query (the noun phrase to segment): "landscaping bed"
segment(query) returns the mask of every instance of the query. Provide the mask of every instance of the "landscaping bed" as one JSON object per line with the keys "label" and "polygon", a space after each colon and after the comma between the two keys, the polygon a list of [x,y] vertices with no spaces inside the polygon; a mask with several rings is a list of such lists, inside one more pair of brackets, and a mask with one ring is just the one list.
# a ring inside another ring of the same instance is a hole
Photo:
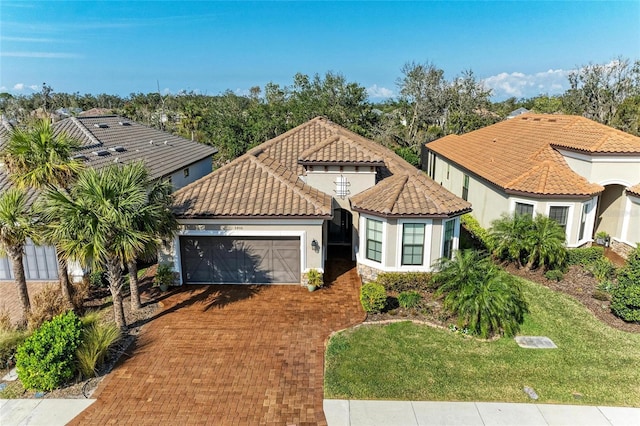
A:
{"label": "landscaping bed", "polygon": [[[136,339],[142,330],[144,325],[154,316],[159,307],[159,302],[165,295],[157,287],[153,287],[153,271],[147,269],[147,273],[140,281],[140,289],[142,308],[136,311],[131,310],[129,296],[125,297],[123,305],[127,323],[129,327],[127,334],[120,339],[109,351],[108,357],[103,365],[99,370],[96,377],[73,382],[49,392],[39,392],[24,389],[18,380],[5,382],[0,379],[0,383],[6,383],[7,387],[0,394],[0,398],[64,398],[68,399],[89,398],[100,382],[114,367],[122,356],[127,354],[127,350]],[[93,287],[84,302],[85,312],[94,311],[100,312],[100,316],[106,321],[113,322],[113,315],[110,291],[104,287]],[[0,377],[4,377],[9,372],[10,368],[0,369]]]}

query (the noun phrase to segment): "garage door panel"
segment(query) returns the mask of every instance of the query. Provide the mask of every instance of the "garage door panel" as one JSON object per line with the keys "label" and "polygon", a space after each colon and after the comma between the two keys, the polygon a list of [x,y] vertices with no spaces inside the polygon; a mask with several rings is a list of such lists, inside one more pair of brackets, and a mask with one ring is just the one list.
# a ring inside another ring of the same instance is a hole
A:
{"label": "garage door panel", "polygon": [[300,242],[298,237],[282,238],[246,237],[241,238],[225,237],[180,237],[182,259],[183,281],[189,283],[300,283]]}

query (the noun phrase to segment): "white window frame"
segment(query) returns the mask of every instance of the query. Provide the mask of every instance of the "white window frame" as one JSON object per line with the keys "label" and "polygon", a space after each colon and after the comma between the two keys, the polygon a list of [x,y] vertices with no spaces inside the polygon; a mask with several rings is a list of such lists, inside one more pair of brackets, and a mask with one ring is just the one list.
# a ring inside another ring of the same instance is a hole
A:
{"label": "white window frame", "polygon": [[[584,234],[583,238],[577,241],[577,247],[591,241],[593,241],[592,237],[594,229],[595,219],[597,208],[597,203],[598,197],[595,197],[581,204],[580,209],[580,221],[582,221],[582,218],[584,206],[588,205],[589,209],[587,213],[585,223]],[[580,238],[580,227],[578,227],[578,232],[577,237]]]}
{"label": "white window frame", "polygon": [[[398,219],[397,224],[397,247],[395,259],[396,266],[396,270],[404,272],[427,272],[431,271],[431,246],[433,223],[432,219]],[[425,224],[423,255],[423,265],[402,265],[403,231],[404,224]]]}
{"label": "white window frame", "polygon": [[538,212],[538,203],[535,201],[530,200],[521,198],[510,198],[509,214],[514,215],[516,210],[516,203],[526,204],[534,206],[533,207],[533,213],[532,218],[536,218],[535,217]]}
{"label": "white window frame", "polygon": [[[386,218],[361,214],[359,221],[359,228],[363,232],[359,232],[360,236],[359,241],[359,247],[362,249],[357,252],[357,262],[370,267],[383,271],[386,264],[386,254],[388,246],[387,241],[388,229],[387,231],[388,223]],[[370,219],[382,222],[382,251],[381,262],[374,261],[367,258],[366,231],[367,233],[366,223],[366,219]]]}
{"label": "white window frame", "polygon": [[454,226],[454,230],[451,254],[458,250],[459,246],[460,226],[460,218],[458,217],[448,219],[443,219],[441,223],[440,253],[440,258],[444,257],[444,249],[445,235],[446,223],[453,221],[455,221]]}
{"label": "white window frame", "polygon": [[571,232],[573,228],[573,219],[575,203],[564,203],[548,202],[546,207],[546,211],[545,213],[547,217],[550,217],[550,211],[551,207],[568,207],[567,214],[567,221],[565,229],[565,242],[568,246],[570,245],[575,246],[575,242],[573,242],[577,240],[577,234],[574,240],[571,239]]}

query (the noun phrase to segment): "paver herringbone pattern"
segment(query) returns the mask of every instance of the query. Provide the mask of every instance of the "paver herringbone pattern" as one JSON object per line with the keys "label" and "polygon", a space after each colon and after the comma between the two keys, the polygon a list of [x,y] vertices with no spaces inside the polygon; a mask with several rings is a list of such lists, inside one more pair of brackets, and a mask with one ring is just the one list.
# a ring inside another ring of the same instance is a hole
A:
{"label": "paver herringbone pattern", "polygon": [[322,409],[323,395],[323,371],[325,342],[331,332],[361,322],[365,317],[358,300],[360,281],[352,265],[336,261],[327,270],[327,281],[335,278],[327,287],[313,293],[300,286],[188,286],[166,300],[164,309],[146,326],[130,356],[106,378],[95,393],[96,403],[74,420],[73,424],[132,424],[297,425],[326,424]]}

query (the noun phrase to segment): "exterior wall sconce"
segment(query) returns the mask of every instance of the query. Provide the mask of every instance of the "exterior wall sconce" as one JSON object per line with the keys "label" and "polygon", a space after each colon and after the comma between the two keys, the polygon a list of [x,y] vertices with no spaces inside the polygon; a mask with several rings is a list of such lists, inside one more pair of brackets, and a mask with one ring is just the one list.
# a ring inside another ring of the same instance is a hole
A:
{"label": "exterior wall sconce", "polygon": [[318,251],[320,247],[320,246],[317,240],[315,239],[313,239],[311,243],[311,246],[314,251]]}

